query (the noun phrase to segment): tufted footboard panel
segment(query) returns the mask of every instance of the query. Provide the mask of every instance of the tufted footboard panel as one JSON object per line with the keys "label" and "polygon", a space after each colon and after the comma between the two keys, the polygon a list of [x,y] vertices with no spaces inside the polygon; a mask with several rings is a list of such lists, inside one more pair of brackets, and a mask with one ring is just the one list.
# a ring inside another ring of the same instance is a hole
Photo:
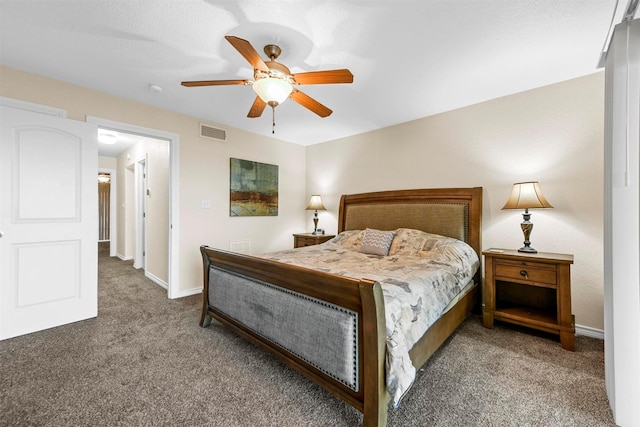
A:
{"label": "tufted footboard panel", "polygon": [[210,266],[208,295],[209,305],[273,343],[313,366],[348,387],[357,392],[359,387],[358,322],[358,314],[348,309],[247,276]]}

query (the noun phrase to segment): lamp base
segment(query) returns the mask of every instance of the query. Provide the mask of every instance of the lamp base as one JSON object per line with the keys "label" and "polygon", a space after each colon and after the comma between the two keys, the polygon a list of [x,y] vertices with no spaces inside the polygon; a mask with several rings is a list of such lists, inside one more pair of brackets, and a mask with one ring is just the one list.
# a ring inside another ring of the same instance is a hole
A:
{"label": "lamp base", "polygon": [[521,224],[521,228],[523,232],[524,236],[524,246],[518,250],[518,252],[533,253],[538,253],[535,249],[530,247],[530,236],[533,226],[533,225],[530,221],[531,214],[529,213],[527,207],[523,215],[523,221]]}
{"label": "lamp base", "polygon": [[312,233],[313,235],[317,235],[322,234],[320,228],[319,230],[317,226],[318,224],[318,211],[316,210],[315,209],[313,221],[314,223],[314,230]]}

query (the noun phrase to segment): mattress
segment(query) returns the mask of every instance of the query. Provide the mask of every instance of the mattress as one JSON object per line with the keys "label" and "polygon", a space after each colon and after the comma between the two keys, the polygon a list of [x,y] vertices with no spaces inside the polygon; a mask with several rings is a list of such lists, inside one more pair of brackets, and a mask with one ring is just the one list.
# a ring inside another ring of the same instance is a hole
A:
{"label": "mattress", "polygon": [[392,230],[393,236],[386,255],[378,255],[363,251],[367,230],[352,230],[341,233],[333,239],[323,244],[257,255],[266,259],[313,269],[337,275],[359,279],[369,279],[380,283],[384,294],[386,333],[386,385],[396,408],[415,379],[416,370],[409,356],[409,350],[423,336],[427,329],[473,285],[473,277],[479,266],[479,260],[475,251],[465,242],[451,238],[409,229]]}

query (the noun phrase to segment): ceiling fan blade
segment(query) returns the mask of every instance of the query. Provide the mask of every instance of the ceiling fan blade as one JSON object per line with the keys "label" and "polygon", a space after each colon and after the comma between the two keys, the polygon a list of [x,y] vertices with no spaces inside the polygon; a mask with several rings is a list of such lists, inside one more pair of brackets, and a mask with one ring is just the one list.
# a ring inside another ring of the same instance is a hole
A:
{"label": "ceiling fan blade", "polygon": [[207,80],[203,81],[187,81],[181,82],[181,85],[188,87],[211,86],[224,85],[245,85],[249,83],[247,80]]}
{"label": "ceiling fan blade", "polygon": [[256,96],[256,98],[247,116],[247,117],[252,118],[256,118],[261,116],[267,104],[258,96]]}
{"label": "ceiling fan blade", "polygon": [[249,42],[243,39],[233,36],[224,36],[234,48],[251,64],[254,69],[258,69],[265,72],[269,72],[269,69],[263,60],[257,52]]}
{"label": "ceiling fan blade", "polygon": [[347,69],[340,69],[338,70],[333,70],[309,72],[294,74],[293,77],[296,83],[301,85],[310,84],[325,84],[348,83],[353,83],[353,74]]}
{"label": "ceiling fan blade", "polygon": [[304,107],[315,113],[321,117],[326,117],[332,114],[332,110],[321,104],[317,101],[302,92],[294,89],[290,96],[291,99]]}

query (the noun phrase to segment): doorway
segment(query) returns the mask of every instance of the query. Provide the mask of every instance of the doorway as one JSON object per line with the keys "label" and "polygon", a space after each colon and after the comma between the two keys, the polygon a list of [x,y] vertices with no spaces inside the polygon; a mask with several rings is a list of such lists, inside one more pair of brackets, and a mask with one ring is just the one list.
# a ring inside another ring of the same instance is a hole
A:
{"label": "doorway", "polygon": [[99,237],[98,239],[100,243],[108,244],[109,251],[109,256],[113,257],[116,256],[117,240],[117,216],[116,212],[117,206],[117,180],[116,169],[99,166],[98,171],[98,187],[99,209],[99,227],[98,231]]}
{"label": "doorway", "polygon": [[98,242],[106,242],[110,241],[110,203],[111,205],[110,196],[110,174],[106,173],[98,173],[98,202],[99,212],[98,219],[99,217],[98,226]]}
{"label": "doorway", "polygon": [[117,227],[111,238],[117,240],[117,256],[123,259],[134,259],[134,267],[145,269],[145,276],[166,289],[169,298],[179,298],[178,292],[177,245],[178,228],[177,223],[177,153],[178,135],[166,132],[93,117],[87,117],[87,122],[96,124],[101,132],[106,132],[128,139],[137,140],[138,146],[134,143],[123,153],[119,154],[116,176],[121,178],[115,188],[117,195]]}

